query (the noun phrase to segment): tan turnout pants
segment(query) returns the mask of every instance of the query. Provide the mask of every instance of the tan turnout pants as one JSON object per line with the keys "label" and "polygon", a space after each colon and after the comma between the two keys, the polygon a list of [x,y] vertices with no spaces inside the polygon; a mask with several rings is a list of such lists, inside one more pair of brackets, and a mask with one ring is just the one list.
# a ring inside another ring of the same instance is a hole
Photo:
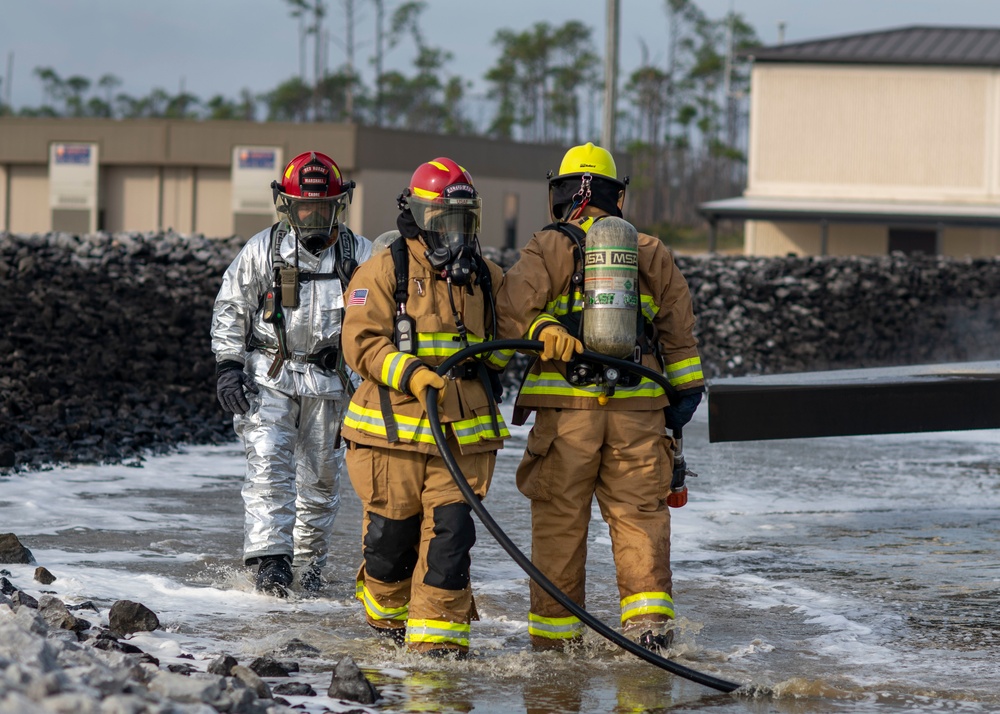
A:
{"label": "tan turnout pants", "polygon": [[[592,498],[596,495],[603,518],[609,526],[622,610],[622,622],[626,630],[649,623],[669,621],[673,616],[670,559],[670,515],[666,502],[672,474],[672,438],[665,433],[663,411],[586,410],[538,408],[524,457],[517,471],[517,488],[532,501],[532,562],[577,604],[585,603],[585,569]],[[583,626],[533,581],[530,586],[529,632],[535,645],[546,646],[581,635]]]}

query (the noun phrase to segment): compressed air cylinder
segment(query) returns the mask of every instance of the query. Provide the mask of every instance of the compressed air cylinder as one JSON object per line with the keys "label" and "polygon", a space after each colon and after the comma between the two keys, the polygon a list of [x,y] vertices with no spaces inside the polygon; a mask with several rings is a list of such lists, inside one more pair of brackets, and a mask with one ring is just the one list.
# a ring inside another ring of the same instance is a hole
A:
{"label": "compressed air cylinder", "polygon": [[372,244],[372,256],[382,250],[387,249],[395,240],[401,236],[400,230],[391,230],[383,233],[374,240]]}
{"label": "compressed air cylinder", "polygon": [[593,352],[619,358],[631,357],[636,343],[638,301],[638,236],[635,227],[621,218],[606,217],[597,221],[587,234],[585,251],[583,324],[584,346]]}

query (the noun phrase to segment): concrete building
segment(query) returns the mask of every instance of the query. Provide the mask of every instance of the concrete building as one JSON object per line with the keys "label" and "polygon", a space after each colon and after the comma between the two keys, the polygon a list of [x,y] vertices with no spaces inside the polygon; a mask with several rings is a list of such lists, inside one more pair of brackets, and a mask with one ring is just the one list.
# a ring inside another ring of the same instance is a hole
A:
{"label": "concrete building", "polygon": [[752,255],[881,254],[896,250],[962,256],[1000,255],[1000,29],[927,27],[911,27],[751,50],[753,64],[749,131],[748,184],[743,196],[703,204],[699,209],[714,228],[719,220],[746,220],[745,252]]}
{"label": "concrete building", "polygon": [[395,227],[396,199],[418,164],[444,154],[470,170],[483,199],[483,245],[521,247],[535,230],[548,223],[546,172],[557,168],[565,147],[529,145],[476,138],[422,134],[343,124],[258,123],[227,121],[60,119],[4,117],[0,119],[0,229],[15,233],[171,230],[214,237],[237,235],[248,237],[276,220],[269,182],[278,177],[286,162],[302,151],[319,150],[332,156],[347,177],[358,183],[347,219],[354,230],[371,238]]}

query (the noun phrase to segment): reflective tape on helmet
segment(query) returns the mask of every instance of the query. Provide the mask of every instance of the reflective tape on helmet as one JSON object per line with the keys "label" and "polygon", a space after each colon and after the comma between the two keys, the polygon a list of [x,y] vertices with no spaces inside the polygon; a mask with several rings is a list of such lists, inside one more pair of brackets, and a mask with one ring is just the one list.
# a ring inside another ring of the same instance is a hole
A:
{"label": "reflective tape on helmet", "polygon": [[528,618],[528,629],[529,635],[549,639],[570,639],[582,636],[585,628],[581,620],[574,616],[555,618],[543,617],[529,611]]}
{"label": "reflective tape on helmet", "polygon": [[628,620],[639,615],[658,614],[665,615],[671,618],[675,616],[673,599],[667,592],[643,592],[628,597],[621,600],[621,620],[623,624]]}
{"label": "reflective tape on helmet", "polygon": [[455,623],[441,620],[419,619],[411,619],[407,621],[406,643],[448,643],[465,647],[469,646],[470,625],[466,623]]}

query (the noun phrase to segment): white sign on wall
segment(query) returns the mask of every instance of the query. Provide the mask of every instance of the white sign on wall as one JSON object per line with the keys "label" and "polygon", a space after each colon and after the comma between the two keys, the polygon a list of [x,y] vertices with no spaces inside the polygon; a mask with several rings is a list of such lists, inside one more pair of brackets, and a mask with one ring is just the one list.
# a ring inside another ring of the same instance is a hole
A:
{"label": "white sign on wall", "polygon": [[274,204],[270,187],[271,181],[278,179],[283,167],[283,153],[281,147],[243,146],[234,146],[233,151],[231,175],[233,213],[244,214],[275,215]]}
{"label": "white sign on wall", "polygon": [[49,204],[51,210],[76,211],[90,211],[90,231],[96,230],[96,218],[98,202],[98,143],[58,143],[54,142],[50,144],[49,161]]}

